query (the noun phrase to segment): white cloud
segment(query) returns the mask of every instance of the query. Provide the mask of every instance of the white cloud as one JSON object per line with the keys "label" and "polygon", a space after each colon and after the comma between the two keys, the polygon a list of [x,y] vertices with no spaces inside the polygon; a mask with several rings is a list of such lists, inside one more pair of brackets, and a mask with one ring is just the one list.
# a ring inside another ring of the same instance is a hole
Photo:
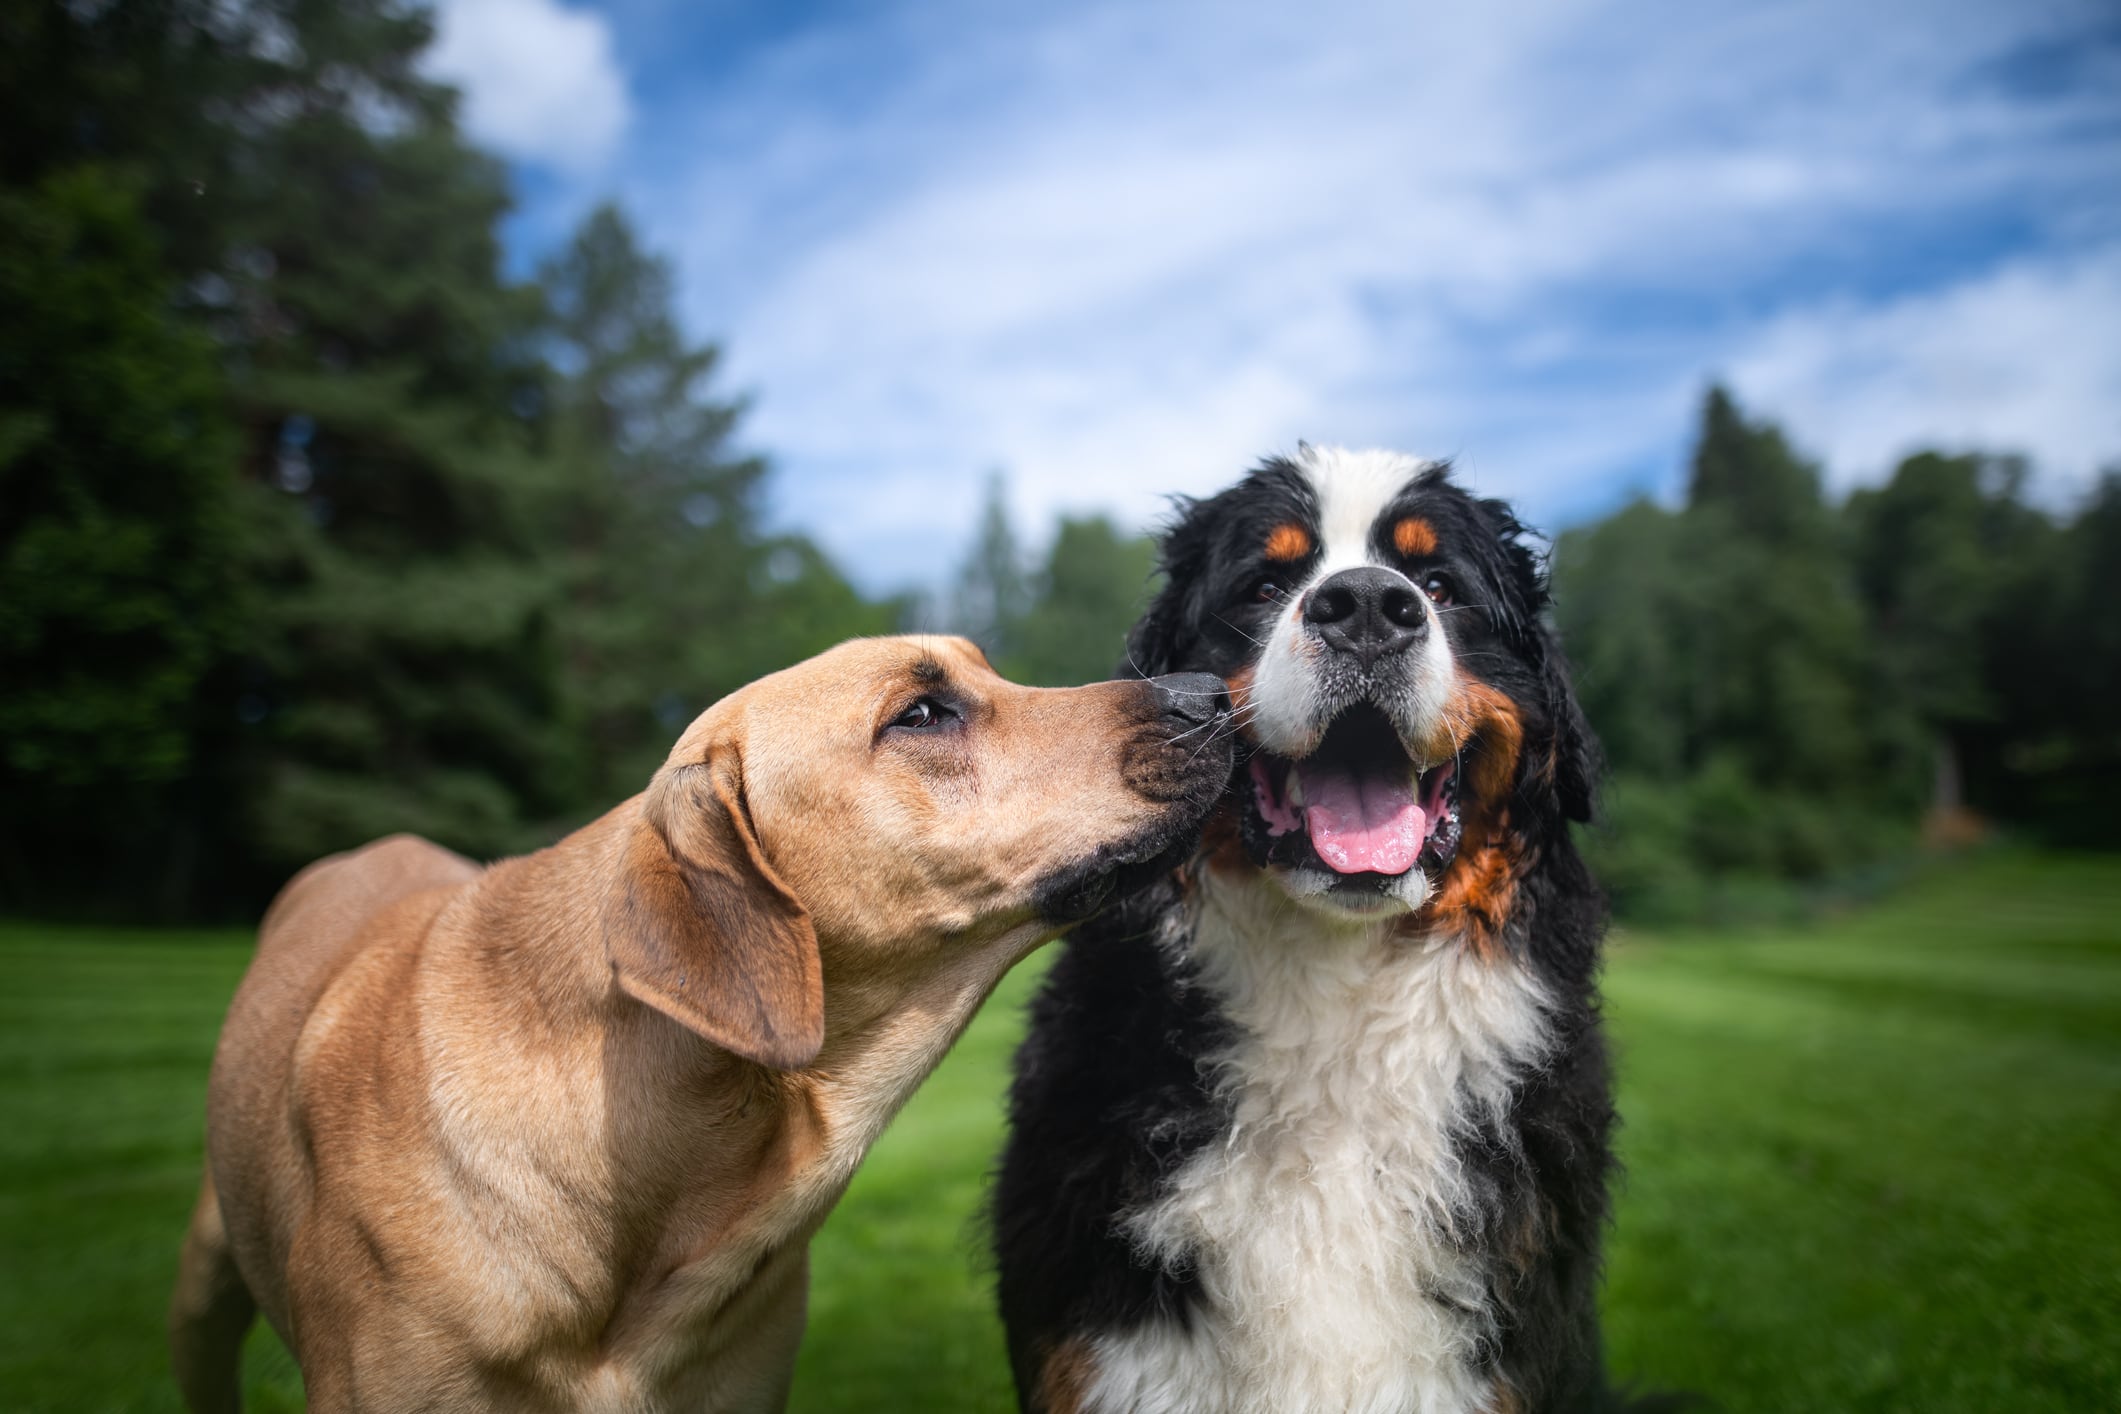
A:
{"label": "white cloud", "polygon": [[[972,523],[985,469],[1007,467],[1023,517],[1098,507],[1146,521],[1168,491],[1205,491],[1298,437],[1456,454],[1478,482],[1551,521],[1677,469],[1701,383],[1726,369],[1856,474],[1925,424],[1950,437],[1994,427],[2065,474],[2113,453],[2111,360],[2058,370],[2052,350],[2109,348],[2089,326],[2121,327],[2121,293],[2069,253],[2112,237],[2116,204],[2097,195],[2121,153],[2110,136],[2121,105],[2097,92],[2032,103],[1967,77],[1995,54],[2053,32],[2072,4],[1961,5],[1946,23],[1926,0],[1815,0],[1742,10],[1621,0],[1545,0],[1504,7],[1089,6],[1021,22],[985,6],[868,11],[848,29],[807,32],[658,120],[666,168],[633,173],[633,199],[686,275],[693,326],[728,339],[734,380],[758,395],[746,434],[780,460],[782,501],[871,583],[935,575]],[[1965,329],[2011,317],[2023,363],[1988,395],[1993,417],[1931,406]],[[1891,245],[1946,246],[2000,212],[2018,225],[2015,285],[1977,255],[1925,282],[1903,275]],[[1821,371],[1842,335],[1875,344],[1876,376]]]}
{"label": "white cloud", "polygon": [[613,153],[629,122],[630,106],[625,80],[615,57],[609,24],[603,16],[548,0],[441,0],[437,14],[437,40],[425,59],[429,72],[460,87],[465,94],[464,123],[470,135],[512,159],[579,173],[594,169]]}
{"label": "white cloud", "polygon": [[1879,304],[1843,303],[1791,312],[1774,320],[1729,366],[1741,402],[1784,420],[1843,483],[1879,479],[1905,454],[1923,447],[2028,452],[2057,489],[2085,483],[2101,467],[2121,461],[2121,244],[2069,260],[2014,263],[1977,279]]}

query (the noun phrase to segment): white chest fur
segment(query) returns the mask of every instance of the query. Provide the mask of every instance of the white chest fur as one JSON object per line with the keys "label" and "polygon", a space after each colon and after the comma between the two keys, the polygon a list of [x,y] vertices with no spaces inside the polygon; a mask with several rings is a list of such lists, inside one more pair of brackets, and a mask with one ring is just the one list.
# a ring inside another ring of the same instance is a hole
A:
{"label": "white chest fur", "polygon": [[1228,1134],[1190,1159],[1157,1202],[1126,1217],[1127,1230],[1152,1254],[1196,1261],[1206,1309],[1188,1328],[1163,1323],[1099,1339],[1088,1408],[1099,1411],[1329,1411],[1365,1414],[1465,1414],[1488,1407],[1493,1392],[1467,1361],[1485,1327],[1485,1267],[1451,1240],[1466,1194],[1454,1138],[1464,1120],[1506,1107],[1513,1078],[1539,1059],[1546,1030],[1542,988],[1516,963],[1483,959],[1455,938],[1387,940],[1380,926],[1339,927],[1293,906],[1264,880],[1240,885],[1205,879],[1194,951],[1203,979],[1235,1025],[1236,1037],[1215,1059],[1214,1077],[1234,1116]]}

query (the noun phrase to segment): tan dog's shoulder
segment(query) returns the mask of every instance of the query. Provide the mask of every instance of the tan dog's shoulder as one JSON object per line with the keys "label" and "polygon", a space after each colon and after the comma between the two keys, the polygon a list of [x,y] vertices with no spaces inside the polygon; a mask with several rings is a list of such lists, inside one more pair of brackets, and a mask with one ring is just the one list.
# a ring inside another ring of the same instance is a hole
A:
{"label": "tan dog's shoulder", "polygon": [[294,876],[277,894],[260,925],[260,953],[298,942],[300,946],[331,949],[384,907],[411,893],[470,882],[482,871],[479,864],[418,836],[400,833],[313,862]]}

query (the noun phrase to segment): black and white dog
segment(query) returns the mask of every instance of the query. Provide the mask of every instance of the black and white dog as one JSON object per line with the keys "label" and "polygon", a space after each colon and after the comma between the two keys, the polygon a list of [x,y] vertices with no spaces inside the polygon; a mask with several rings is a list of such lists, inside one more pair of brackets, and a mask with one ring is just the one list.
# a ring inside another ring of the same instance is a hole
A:
{"label": "black and white dog", "polygon": [[1549,628],[1543,569],[1508,506],[1463,492],[1440,466],[1393,454],[1304,447],[1184,512],[1161,546],[1167,584],[1130,639],[1132,669],[1144,675],[1203,670],[1226,678],[1248,746],[1198,853],[1178,874],[1071,936],[1034,1005],[1011,1096],[1011,1134],[994,1195],[1000,1298],[1021,1402],[1036,1411],[1199,1411],[1203,1414],[1511,1414],[1620,1407],[1604,1381],[1595,1306],[1613,1111],[1595,987],[1604,906],[1567,830],[1588,817],[1597,756]]}

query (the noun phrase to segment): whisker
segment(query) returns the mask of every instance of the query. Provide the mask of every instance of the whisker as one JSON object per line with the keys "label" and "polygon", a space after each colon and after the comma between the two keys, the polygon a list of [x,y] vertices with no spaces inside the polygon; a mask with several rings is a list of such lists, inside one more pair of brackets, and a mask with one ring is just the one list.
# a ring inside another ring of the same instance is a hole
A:
{"label": "whisker", "polygon": [[1264,641],[1251,635],[1219,614],[1215,614],[1213,617],[1255,646],[1263,649],[1267,646]]}

